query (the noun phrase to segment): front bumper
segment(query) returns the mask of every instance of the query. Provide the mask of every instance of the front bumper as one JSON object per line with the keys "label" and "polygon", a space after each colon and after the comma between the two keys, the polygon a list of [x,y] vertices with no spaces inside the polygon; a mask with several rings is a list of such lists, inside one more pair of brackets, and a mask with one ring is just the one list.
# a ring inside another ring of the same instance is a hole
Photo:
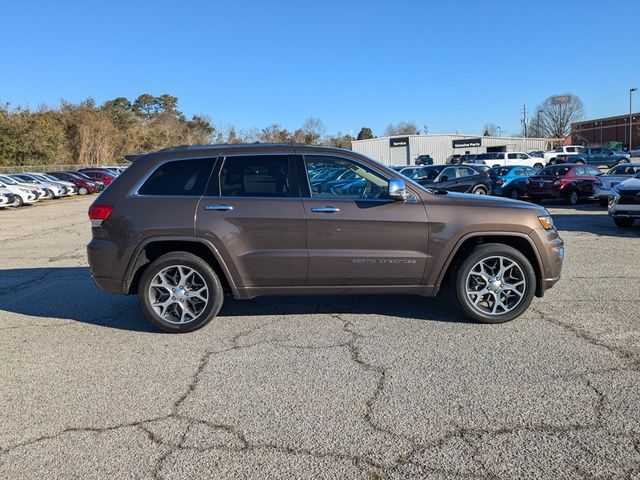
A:
{"label": "front bumper", "polygon": [[555,229],[547,230],[540,228],[531,231],[529,235],[533,241],[541,261],[541,268],[540,285],[535,295],[541,297],[547,289],[551,288],[557,283],[561,276],[565,253],[564,242]]}
{"label": "front bumper", "polygon": [[608,215],[614,217],[619,217],[640,218],[640,205],[617,204],[612,206],[610,204],[608,211]]}

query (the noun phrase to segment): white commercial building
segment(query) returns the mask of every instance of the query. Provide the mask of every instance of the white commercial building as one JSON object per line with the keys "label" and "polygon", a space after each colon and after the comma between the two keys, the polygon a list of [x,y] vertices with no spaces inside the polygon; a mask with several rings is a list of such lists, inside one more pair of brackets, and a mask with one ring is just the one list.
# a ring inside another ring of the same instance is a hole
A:
{"label": "white commercial building", "polygon": [[365,140],[356,140],[352,142],[352,150],[363,154],[384,164],[391,165],[411,165],[419,155],[430,155],[436,164],[442,164],[453,154],[470,154],[506,151],[521,151],[525,152],[549,149],[553,140],[544,138],[492,137],[483,137],[464,135],[428,134],[430,135],[411,135],[384,137]]}

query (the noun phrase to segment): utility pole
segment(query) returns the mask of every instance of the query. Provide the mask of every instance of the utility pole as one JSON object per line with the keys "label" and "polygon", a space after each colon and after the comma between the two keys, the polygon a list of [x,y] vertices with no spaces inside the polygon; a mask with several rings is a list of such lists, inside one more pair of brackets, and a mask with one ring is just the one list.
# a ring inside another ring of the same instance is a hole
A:
{"label": "utility pole", "polygon": [[637,91],[639,89],[635,88],[630,88],[629,93],[629,140],[628,144],[629,146],[629,150],[632,150],[632,137],[633,133],[632,126],[632,93]]}
{"label": "utility pole", "polygon": [[522,114],[523,114],[521,122],[522,122],[524,135],[525,139],[527,136],[527,109],[526,105],[527,104],[523,105]]}

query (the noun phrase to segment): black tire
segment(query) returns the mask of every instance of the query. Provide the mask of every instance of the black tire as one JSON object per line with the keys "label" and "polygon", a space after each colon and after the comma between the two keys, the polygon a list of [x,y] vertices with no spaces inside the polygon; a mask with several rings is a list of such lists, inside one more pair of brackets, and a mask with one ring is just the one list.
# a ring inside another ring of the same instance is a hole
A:
{"label": "black tire", "polygon": [[79,195],[87,195],[88,193],[88,189],[85,187],[81,187],[83,186],[79,187],[78,192]]}
{"label": "black tire", "polygon": [[549,160],[548,165],[555,165],[556,163],[556,158],[553,158]]}
{"label": "black tire", "polygon": [[543,169],[544,167],[542,163],[535,163],[533,167],[535,169],[539,171]]}
{"label": "black tire", "polygon": [[[139,303],[144,314],[153,325],[166,332],[173,333],[187,333],[201,328],[211,321],[218,313],[223,303],[224,292],[220,280],[211,266],[201,258],[188,252],[177,251],[165,254],[152,262],[145,270],[140,280],[138,291]],[[178,265],[189,267],[197,272],[205,282],[209,292],[208,301],[203,311],[193,320],[183,324],[178,324],[168,321],[155,312],[152,306],[148,295],[151,283],[156,274],[165,268]]]}
{"label": "black tire", "polygon": [[19,195],[15,195],[15,202],[13,206],[16,207],[20,207],[24,205],[24,201],[23,200]]}
{"label": "black tire", "polygon": [[579,159],[574,162],[574,163],[579,165],[583,165],[586,163],[582,160]]}
{"label": "black tire", "polygon": [[602,207],[608,207],[608,198],[604,197],[599,197],[599,205]]}
{"label": "black tire", "polygon": [[517,200],[520,198],[521,194],[517,188],[513,188],[515,189],[512,189],[509,195],[511,199]]}
{"label": "black tire", "polygon": [[614,217],[614,221],[617,226],[623,228],[628,228],[632,226],[634,222],[634,218],[626,217]]}
{"label": "black tire", "polygon": [[471,193],[478,195],[487,195],[487,189],[481,186],[476,186],[472,191]]}
{"label": "black tire", "polygon": [[572,206],[577,204],[579,200],[578,192],[577,191],[572,189],[566,193],[564,198],[565,204],[569,205],[573,205]]}
{"label": "black tire", "polygon": [[[477,246],[471,250],[467,254],[454,269],[452,289],[454,293],[453,297],[464,315],[478,322],[494,324],[507,322],[520,316],[529,306],[535,294],[536,286],[536,277],[534,269],[528,259],[520,252],[514,248],[503,244],[491,243]],[[484,313],[480,308],[475,307],[467,295],[467,278],[473,267],[481,260],[496,256],[504,257],[516,263],[523,273],[525,284],[523,295],[518,304],[511,310],[502,314],[494,314]]]}
{"label": "black tire", "polygon": [[617,164],[619,165],[621,164],[630,163],[630,160],[625,158],[622,158],[618,160]]}

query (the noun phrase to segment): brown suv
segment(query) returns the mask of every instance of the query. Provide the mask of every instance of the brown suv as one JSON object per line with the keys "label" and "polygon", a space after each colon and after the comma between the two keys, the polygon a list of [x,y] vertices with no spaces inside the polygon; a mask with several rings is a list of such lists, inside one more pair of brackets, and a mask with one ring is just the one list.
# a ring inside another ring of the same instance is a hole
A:
{"label": "brown suv", "polygon": [[481,322],[498,323],[514,319],[527,309],[534,295],[540,296],[559,279],[564,255],[563,243],[544,207],[513,200],[425,189],[395,171],[357,153],[340,149],[289,145],[253,145],[176,147],[140,156],[101,194],[89,211],[93,236],[87,250],[93,278],[100,288],[122,294],[137,293],[145,315],[163,331],[186,332],[202,327],[219,313],[225,293],[241,300],[267,295],[320,294],[412,294],[433,297],[445,283],[450,285],[455,301],[466,315]]}

